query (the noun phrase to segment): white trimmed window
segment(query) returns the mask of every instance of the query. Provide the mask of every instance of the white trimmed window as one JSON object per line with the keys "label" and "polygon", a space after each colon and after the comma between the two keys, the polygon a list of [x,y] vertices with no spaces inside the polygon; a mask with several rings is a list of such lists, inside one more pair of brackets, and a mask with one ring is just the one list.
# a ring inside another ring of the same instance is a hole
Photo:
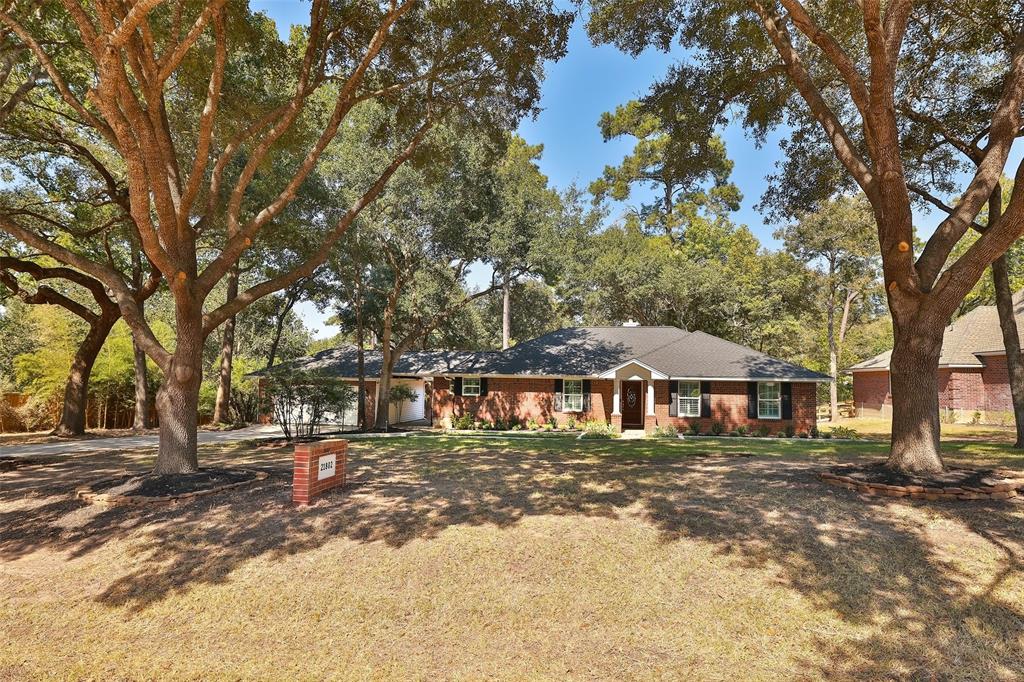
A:
{"label": "white trimmed window", "polygon": [[462,396],[479,396],[481,392],[481,381],[479,377],[464,377],[462,381]]}
{"label": "white trimmed window", "polygon": [[583,412],[583,381],[567,379],[563,381],[563,412]]}
{"label": "white trimmed window", "polygon": [[700,417],[700,403],[701,395],[699,382],[680,381],[678,384],[678,415],[681,417]]}
{"label": "white trimmed window", "polygon": [[758,382],[758,419],[781,419],[781,386],[779,382]]}

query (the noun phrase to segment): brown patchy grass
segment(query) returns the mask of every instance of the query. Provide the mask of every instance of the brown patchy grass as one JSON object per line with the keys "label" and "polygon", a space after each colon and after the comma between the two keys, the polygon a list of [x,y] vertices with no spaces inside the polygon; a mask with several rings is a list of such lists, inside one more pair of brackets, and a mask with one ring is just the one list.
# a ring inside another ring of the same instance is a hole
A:
{"label": "brown patchy grass", "polygon": [[[928,503],[866,499],[821,485],[812,474],[825,465],[877,457],[882,444],[740,440],[583,442],[566,439],[531,440],[425,437],[352,443],[349,486],[302,510],[289,506],[288,450],[235,445],[203,449],[204,463],[262,468],[273,475],[249,488],[171,508],[102,510],[71,499],[75,484],[125,469],[145,469],[152,452],[89,454],[0,474],[0,678],[172,679],[475,678],[907,678],[1012,679],[1024,675],[1024,503]],[[999,445],[949,444],[951,462],[1022,467],[1021,457]]]}
{"label": "brown patchy grass", "polygon": [[49,431],[24,432],[20,433],[0,433],[0,445],[30,445],[72,441],[156,434],[159,430],[153,429],[137,432],[127,427],[126,429],[91,429],[81,436],[65,437],[59,437],[54,435]]}
{"label": "brown patchy grass", "polygon": [[[1013,425],[1004,426],[988,424],[955,424],[941,424],[941,432],[943,440],[954,441],[971,440],[1013,444],[1016,435]],[[873,439],[888,440],[891,436],[891,419],[879,417],[860,417],[856,418],[841,418],[837,424],[854,429],[862,436]],[[828,431],[832,425],[825,421],[818,426],[823,431]]]}

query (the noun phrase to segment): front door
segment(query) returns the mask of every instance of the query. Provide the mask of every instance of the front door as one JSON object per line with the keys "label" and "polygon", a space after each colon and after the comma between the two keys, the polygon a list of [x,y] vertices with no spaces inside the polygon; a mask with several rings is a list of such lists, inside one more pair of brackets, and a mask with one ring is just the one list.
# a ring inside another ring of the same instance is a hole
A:
{"label": "front door", "polygon": [[623,381],[621,384],[621,400],[622,424],[624,428],[644,428],[643,409],[643,381]]}

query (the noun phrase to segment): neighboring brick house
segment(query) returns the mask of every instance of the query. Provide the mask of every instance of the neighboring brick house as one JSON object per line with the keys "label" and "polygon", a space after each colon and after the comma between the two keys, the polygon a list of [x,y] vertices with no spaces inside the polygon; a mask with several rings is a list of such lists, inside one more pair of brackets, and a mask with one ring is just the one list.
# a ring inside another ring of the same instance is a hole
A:
{"label": "neighboring brick house", "polygon": [[[1006,358],[996,306],[981,306],[960,317],[945,330],[938,371],[940,408],[949,419],[967,422],[978,418],[986,422],[1012,421],[1012,404]],[[859,416],[890,416],[892,407],[889,374],[890,350],[848,368],[853,377],[853,396],[855,407]],[[1024,331],[1024,291],[1014,295],[1014,307],[1019,331]]]}
{"label": "neighboring brick house", "polygon": [[[646,327],[630,324],[622,326],[562,329],[499,352],[411,352],[404,354],[394,373],[396,380],[407,382],[422,397],[421,404],[404,407],[400,421],[416,421],[448,426],[462,414],[487,422],[524,423],[531,419],[555,422],[597,420],[612,424],[616,430],[631,429],[650,431],[668,424],[684,427],[696,421],[705,433],[717,421],[728,431],[742,425],[755,430],[763,425],[773,434],[791,425],[798,432],[812,429],[816,416],[816,382],[830,381],[829,377],[699,331],[689,332],[673,327]],[[297,362],[299,367],[327,372],[346,381],[354,381],[354,348],[328,350]],[[379,353],[367,353],[367,377],[379,370]]]}

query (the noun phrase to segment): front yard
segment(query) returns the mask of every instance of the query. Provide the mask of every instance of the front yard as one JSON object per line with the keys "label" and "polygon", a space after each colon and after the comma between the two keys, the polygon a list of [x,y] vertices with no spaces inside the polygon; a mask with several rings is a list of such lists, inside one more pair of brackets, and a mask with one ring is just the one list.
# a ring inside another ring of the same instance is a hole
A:
{"label": "front yard", "polygon": [[[886,445],[876,442],[722,440],[668,441],[594,441],[416,436],[351,443],[350,485],[305,510],[290,507],[290,450],[236,445],[203,448],[203,463],[261,468],[273,474],[263,483],[175,507],[107,510],[72,500],[74,486],[105,474],[148,465],[152,452],[91,454],[0,474],[0,677],[128,678],[537,677],[605,678],[668,677],[751,679],[896,676],[1007,680],[1024,675],[1024,502],[930,503],[868,499],[820,484],[812,474],[830,463],[880,456]],[[1024,458],[999,444],[960,441],[944,444],[951,462],[1024,469]]]}

